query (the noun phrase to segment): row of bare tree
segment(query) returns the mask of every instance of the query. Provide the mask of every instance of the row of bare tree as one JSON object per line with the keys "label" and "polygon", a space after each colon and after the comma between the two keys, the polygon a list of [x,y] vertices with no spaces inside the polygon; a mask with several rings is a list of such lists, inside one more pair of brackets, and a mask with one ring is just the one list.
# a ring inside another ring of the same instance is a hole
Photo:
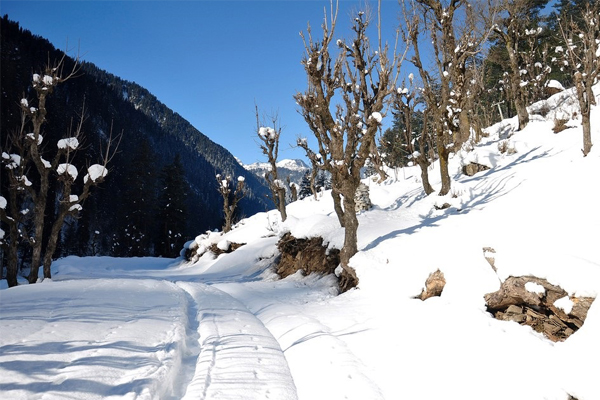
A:
{"label": "row of bare tree", "polygon": [[[529,118],[526,106],[532,98],[540,97],[551,69],[546,61],[549,52],[538,48],[541,28],[531,28],[532,21],[528,13],[535,0],[470,1],[466,0],[406,0],[400,2],[403,21],[397,32],[394,48],[381,41],[380,5],[377,11],[377,44],[371,45],[367,32],[373,18],[371,10],[357,12],[352,23],[353,37],[334,40],[339,7],[333,3],[322,24],[322,35],[314,38],[310,24],[301,35],[306,52],[302,62],[308,79],[308,88],[294,96],[300,112],[317,141],[317,149],[310,149],[306,139],[298,139],[297,144],[304,149],[313,166],[313,170],[327,171],[331,176],[334,207],[340,223],[346,233],[341,253],[342,287],[353,287],[359,280],[349,260],[358,251],[357,244],[358,221],[355,210],[354,197],[361,178],[360,172],[369,162],[378,173],[380,181],[386,178],[376,144],[376,135],[390,107],[407,117],[404,123],[407,144],[411,149],[415,163],[421,167],[423,187],[427,195],[434,191],[428,180],[428,167],[435,158],[440,162],[441,180],[439,195],[449,194],[452,184],[448,168],[449,155],[457,150],[474,135],[477,141],[481,131],[474,109],[474,99],[485,90],[476,57],[485,50],[491,35],[506,48],[509,58],[506,74],[507,92],[516,108],[520,130],[527,125]],[[561,67],[572,71],[580,105],[583,125],[583,154],[587,156],[592,146],[590,132],[590,108],[595,102],[591,87],[597,82],[600,69],[600,23],[599,18],[600,2],[587,4],[582,21],[565,18],[560,24],[564,47],[556,49]],[[405,59],[414,66],[419,76],[418,85],[411,73],[409,88],[396,88],[401,66]],[[260,134],[263,150],[273,165],[274,172],[279,131],[274,135]],[[413,145],[411,119],[417,105],[422,105],[424,120],[423,131]],[[274,200],[285,220],[285,204],[277,202],[276,171],[270,182],[274,195]]]}
{"label": "row of bare tree", "polygon": [[[27,243],[31,248],[31,257],[28,281],[33,284],[38,281],[39,268],[43,265],[43,278],[51,278],[50,267],[65,220],[70,217],[77,217],[83,203],[90,194],[92,188],[102,182],[108,172],[108,166],[118,147],[122,134],[115,138],[111,133],[100,146],[102,156],[98,163],[90,165],[88,159],[79,167],[74,164],[78,152],[85,143],[85,134],[82,129],[85,118],[85,103],[82,108],[79,120],[72,122],[73,127],[64,137],[55,143],[46,143],[42,134],[47,115],[46,102],[57,86],[78,75],[78,63],[69,71],[63,71],[64,58],[53,65],[48,65],[41,74],[32,74],[32,84],[36,99],[20,99],[21,113],[21,123],[18,129],[7,133],[2,148],[2,163],[9,181],[8,193],[0,195],[0,219],[9,232],[0,231],[0,243],[6,251],[6,276],[9,286],[17,286],[18,248],[20,243]],[[81,171],[86,173],[81,182],[76,183]],[[53,204],[52,215],[47,215],[48,206]],[[55,198],[49,195],[55,193]],[[45,228],[50,223],[50,229]]]}

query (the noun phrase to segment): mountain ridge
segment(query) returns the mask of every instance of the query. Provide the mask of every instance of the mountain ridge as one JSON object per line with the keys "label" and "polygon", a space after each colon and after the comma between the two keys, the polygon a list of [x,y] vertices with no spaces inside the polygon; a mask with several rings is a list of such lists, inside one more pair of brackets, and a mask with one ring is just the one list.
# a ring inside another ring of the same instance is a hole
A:
{"label": "mountain ridge", "polygon": [[[302,179],[306,172],[310,170],[310,167],[300,159],[283,159],[276,163],[279,179],[285,180],[290,179],[290,182],[300,185]],[[264,179],[264,174],[271,170],[271,165],[267,162],[257,162],[250,164],[242,164],[243,167],[254,174],[260,179]]]}
{"label": "mountain ridge", "polygon": [[[141,184],[138,178],[130,176],[137,174],[157,186],[160,179],[159,172],[179,156],[183,166],[187,190],[187,238],[192,238],[196,231],[219,228],[222,221],[222,198],[218,191],[215,177],[217,173],[245,176],[248,193],[240,204],[240,214],[247,216],[272,207],[267,201],[267,187],[253,174],[245,170],[227,149],[212,141],[180,115],[161,102],[146,89],[135,83],[120,78],[88,62],[81,62],[78,76],[59,85],[48,99],[48,114],[44,129],[45,142],[52,143],[63,137],[68,132],[71,121],[77,119],[85,100],[87,118],[84,124],[88,145],[79,159],[79,164],[99,158],[99,143],[109,131],[124,132],[121,146],[110,167],[111,172],[106,180],[86,203],[75,228],[74,238],[79,255],[89,255],[90,249],[103,255],[115,255],[113,248],[118,239],[106,240],[107,236],[119,235],[125,228],[123,220],[127,218],[126,209],[132,206],[127,189],[132,183]],[[2,21],[2,52],[1,56],[2,110],[1,119],[3,132],[20,125],[19,100],[21,96],[31,99],[36,97],[31,85],[31,75],[43,70],[47,63],[61,60],[64,54],[44,38],[24,29],[5,15]],[[134,161],[145,144],[150,148],[145,169],[136,166]],[[96,231],[112,234],[103,236],[102,243],[91,245]],[[75,61],[67,55],[64,59],[65,71],[75,67]],[[147,219],[153,219],[155,211],[148,211]],[[144,255],[156,255],[151,247]],[[2,179],[3,193],[8,180]],[[157,197],[162,188],[154,187]],[[47,212],[50,216],[54,212],[49,208]]]}

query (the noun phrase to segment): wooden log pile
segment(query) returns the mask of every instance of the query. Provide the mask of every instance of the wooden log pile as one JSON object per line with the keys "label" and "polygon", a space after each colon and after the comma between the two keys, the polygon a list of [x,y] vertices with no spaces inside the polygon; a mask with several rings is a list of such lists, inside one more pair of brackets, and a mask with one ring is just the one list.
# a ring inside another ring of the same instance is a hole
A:
{"label": "wooden log pile", "polygon": [[511,277],[503,282],[499,290],[484,296],[488,311],[492,313],[497,319],[516,322],[522,325],[529,325],[536,331],[542,333],[549,339],[555,342],[565,340],[582,326],[594,298],[569,296],[565,290],[558,286],[551,284],[545,279],[532,276]]}

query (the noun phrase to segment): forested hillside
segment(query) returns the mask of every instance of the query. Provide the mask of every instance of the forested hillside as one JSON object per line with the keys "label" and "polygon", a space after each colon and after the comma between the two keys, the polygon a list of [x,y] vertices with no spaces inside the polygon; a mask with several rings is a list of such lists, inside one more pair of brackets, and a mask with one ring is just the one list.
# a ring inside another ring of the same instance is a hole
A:
{"label": "forested hillside", "polygon": [[[245,175],[248,193],[240,205],[240,215],[248,216],[271,207],[266,200],[266,189],[252,173],[246,171],[227,150],[213,142],[145,89],[134,83],[123,80],[84,61],[80,66],[77,76],[58,86],[48,98],[46,123],[43,128],[44,146],[55,147],[55,143],[71,131],[85,105],[85,118],[83,127],[87,142],[76,151],[81,164],[93,164],[99,160],[99,143],[112,132],[123,135],[118,151],[111,163],[109,177],[84,204],[78,219],[69,219],[62,232],[57,255],[72,254],[86,255],[99,254],[122,256],[160,255],[171,256],[180,249],[183,242],[200,231],[217,228],[222,224],[222,200],[216,186],[215,174]],[[24,30],[4,16],[1,28],[1,54],[2,148],[6,148],[9,132],[17,130],[21,123],[20,99],[36,98],[31,83],[33,73],[42,73],[46,65],[58,62],[64,55],[45,39]],[[167,208],[177,203],[178,219],[168,214]],[[66,57],[63,68],[70,71],[76,60]],[[3,168],[2,192],[7,194],[8,181]],[[55,204],[50,200],[45,214],[53,216]],[[57,196],[50,192],[49,200]]]}

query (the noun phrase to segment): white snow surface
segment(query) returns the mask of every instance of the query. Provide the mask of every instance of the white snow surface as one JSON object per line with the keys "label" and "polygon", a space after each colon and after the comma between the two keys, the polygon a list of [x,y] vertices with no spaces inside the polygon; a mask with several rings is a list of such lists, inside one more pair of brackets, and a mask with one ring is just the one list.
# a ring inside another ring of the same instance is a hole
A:
{"label": "white snow surface", "polygon": [[565,313],[569,314],[572,310],[572,308],[574,304],[572,300],[567,296],[564,296],[554,302],[554,306],[555,306],[562,309]]}
{"label": "white snow surface", "polygon": [[543,295],[545,292],[545,288],[541,285],[537,283],[533,282],[527,282],[525,285],[525,289],[530,292]]}
{"label": "white snow surface", "polygon": [[[594,301],[582,328],[564,342],[553,343],[529,327],[495,319],[486,310],[483,295],[498,289],[501,281],[510,276],[536,275],[564,288],[570,296],[597,296],[600,291],[600,252],[597,233],[600,229],[598,173],[600,161],[600,112],[592,108],[593,148],[587,157],[581,157],[582,133],[579,120],[570,121],[572,127],[556,135],[551,131],[556,113],[573,115],[576,105],[556,96],[544,103],[554,108],[545,118],[534,114],[526,129],[515,133],[516,117],[488,128],[488,137],[474,147],[474,160],[493,160],[491,169],[469,177],[459,174],[464,157],[456,154],[449,160],[454,189],[449,197],[424,196],[418,167],[406,168],[379,185],[365,178],[374,208],[359,214],[358,253],[350,260],[360,279],[359,287],[338,296],[335,277],[295,274],[281,281],[272,270],[280,235],[288,231],[299,237],[322,236],[329,247],[341,248],[343,236],[328,193],[316,200],[311,197],[288,205],[288,220],[282,224],[276,211],[260,213],[241,221],[229,233],[211,232],[198,236],[192,244],[206,250],[211,244],[244,243],[238,250],[217,256],[208,251],[193,262],[160,258],[67,257],[52,263],[53,278],[31,286],[20,278],[21,286],[0,291],[0,399],[296,399],[545,400],[600,400],[597,376],[600,357],[600,302]],[[439,268],[448,282],[441,296],[423,301],[416,299],[428,275]],[[483,247],[493,247],[497,273],[485,261]],[[441,188],[437,163],[429,173],[435,189]],[[515,153],[499,153],[498,144],[506,139]],[[433,205],[447,201],[452,207],[437,211]],[[556,304],[567,312],[567,297]]]}

